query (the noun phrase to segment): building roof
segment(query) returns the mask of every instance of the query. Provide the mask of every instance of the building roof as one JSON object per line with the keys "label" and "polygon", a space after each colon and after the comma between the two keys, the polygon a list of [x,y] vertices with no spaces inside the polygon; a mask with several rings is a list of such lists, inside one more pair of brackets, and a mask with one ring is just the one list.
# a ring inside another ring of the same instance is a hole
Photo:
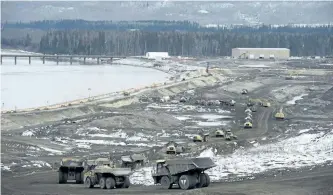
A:
{"label": "building roof", "polygon": [[291,49],[285,48],[232,48],[234,49],[249,50],[289,50]]}

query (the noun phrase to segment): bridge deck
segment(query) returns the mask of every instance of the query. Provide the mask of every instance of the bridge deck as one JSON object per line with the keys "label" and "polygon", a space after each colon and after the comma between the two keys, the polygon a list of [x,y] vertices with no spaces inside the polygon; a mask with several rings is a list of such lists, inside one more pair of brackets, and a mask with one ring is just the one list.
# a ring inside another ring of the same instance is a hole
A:
{"label": "bridge deck", "polygon": [[126,56],[116,56],[98,55],[47,55],[39,54],[41,55],[31,54],[0,54],[0,57],[37,57],[52,58],[50,57],[68,58],[72,57],[73,58],[126,58]]}

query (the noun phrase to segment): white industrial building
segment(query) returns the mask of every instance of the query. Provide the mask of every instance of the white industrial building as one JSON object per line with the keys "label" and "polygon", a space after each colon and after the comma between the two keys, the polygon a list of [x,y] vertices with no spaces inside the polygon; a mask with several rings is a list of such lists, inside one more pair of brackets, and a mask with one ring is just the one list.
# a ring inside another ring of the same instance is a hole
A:
{"label": "white industrial building", "polygon": [[288,59],[290,56],[290,49],[284,48],[233,48],[232,51],[232,56],[233,58],[250,59]]}
{"label": "white industrial building", "polygon": [[170,58],[169,54],[167,53],[169,52],[147,52],[146,54],[146,58],[151,59],[161,59]]}

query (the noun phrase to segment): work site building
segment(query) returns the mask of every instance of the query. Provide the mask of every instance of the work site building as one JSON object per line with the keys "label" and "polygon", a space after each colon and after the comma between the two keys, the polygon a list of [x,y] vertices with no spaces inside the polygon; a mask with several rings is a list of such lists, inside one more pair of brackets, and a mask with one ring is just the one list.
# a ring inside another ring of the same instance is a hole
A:
{"label": "work site building", "polygon": [[290,49],[284,48],[233,48],[232,51],[232,56],[233,58],[248,59],[288,59],[290,56]]}

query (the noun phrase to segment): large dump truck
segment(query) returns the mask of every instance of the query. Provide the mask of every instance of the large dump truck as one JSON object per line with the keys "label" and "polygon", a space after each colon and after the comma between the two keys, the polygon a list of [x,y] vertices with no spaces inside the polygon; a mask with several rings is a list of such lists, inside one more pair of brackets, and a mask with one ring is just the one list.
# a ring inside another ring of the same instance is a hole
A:
{"label": "large dump truck", "polygon": [[120,165],[124,168],[131,168],[133,170],[139,167],[140,166],[144,166],[144,164],[146,160],[145,156],[142,154],[133,154],[131,155],[123,156],[121,157],[122,165]]}
{"label": "large dump truck", "polygon": [[174,184],[178,184],[180,188],[184,190],[196,188],[208,187],[210,183],[210,178],[208,174],[203,171],[207,171],[206,170],[216,166],[210,158],[204,157],[206,158],[194,158],[182,159],[162,160],[158,160],[155,167],[152,172],[152,176],[155,184],[161,184],[162,188],[167,189],[171,189]]}
{"label": "large dump truck", "polygon": [[59,179],[59,183],[62,184],[66,183],[70,180],[75,180],[76,183],[79,184],[83,183],[83,176],[85,168],[84,167],[84,159],[78,158],[63,158],[60,163],[60,166],[58,170]]}
{"label": "large dump truck", "polygon": [[92,188],[96,185],[100,185],[98,186],[102,189],[125,188],[128,188],[130,185],[129,175],[131,174],[131,169],[129,168],[116,168],[112,165],[111,161],[106,158],[105,159],[100,158],[95,161],[95,167],[84,174],[84,183],[87,188]]}

